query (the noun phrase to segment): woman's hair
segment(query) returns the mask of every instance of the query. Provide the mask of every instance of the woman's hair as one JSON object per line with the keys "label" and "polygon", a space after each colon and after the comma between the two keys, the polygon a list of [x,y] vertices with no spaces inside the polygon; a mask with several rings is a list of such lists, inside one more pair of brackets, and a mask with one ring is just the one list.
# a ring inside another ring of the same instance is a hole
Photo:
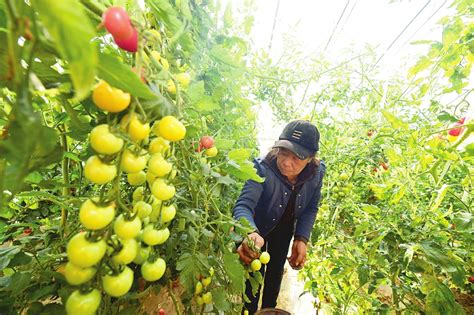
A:
{"label": "woman's hair", "polygon": [[[272,148],[267,154],[265,158],[267,161],[271,161],[275,159],[278,153],[279,149],[280,148]],[[320,160],[315,157],[317,156],[312,156],[314,157],[311,157],[309,164],[312,164],[316,166],[317,167],[319,167],[320,163]]]}

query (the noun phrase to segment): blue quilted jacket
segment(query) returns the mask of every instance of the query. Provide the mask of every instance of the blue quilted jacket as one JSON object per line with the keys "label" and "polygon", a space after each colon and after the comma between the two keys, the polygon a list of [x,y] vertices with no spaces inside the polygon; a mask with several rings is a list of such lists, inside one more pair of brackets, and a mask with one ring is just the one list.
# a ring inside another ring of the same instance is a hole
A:
{"label": "blue quilted jacket", "polygon": [[[263,238],[268,235],[271,230],[276,227],[283,214],[289,200],[293,187],[281,173],[270,166],[269,162],[262,158],[256,158],[254,162],[257,173],[266,180],[262,183],[258,183],[252,180],[246,182],[236,203],[233,210],[233,217],[238,220],[245,217]],[[296,221],[295,234],[295,239],[309,240],[317,212],[320,198],[323,177],[326,169],[325,164],[321,161],[315,175],[304,182],[296,197],[295,208],[295,217]]]}

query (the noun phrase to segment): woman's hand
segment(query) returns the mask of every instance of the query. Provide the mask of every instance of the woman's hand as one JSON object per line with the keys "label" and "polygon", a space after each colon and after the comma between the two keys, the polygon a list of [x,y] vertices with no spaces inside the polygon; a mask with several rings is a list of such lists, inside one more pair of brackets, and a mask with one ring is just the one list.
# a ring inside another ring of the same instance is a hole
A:
{"label": "woman's hand", "polygon": [[290,265],[294,270],[298,270],[302,269],[305,263],[306,257],[307,248],[305,242],[304,242],[300,240],[294,240],[293,243],[291,256],[287,259]]}
{"label": "woman's hand", "polygon": [[241,260],[246,264],[250,264],[252,260],[258,258],[259,254],[253,251],[249,246],[248,242],[251,240],[254,244],[256,248],[260,249],[264,244],[264,239],[256,232],[255,232],[248,234],[248,235],[237,249],[237,253],[239,254]]}

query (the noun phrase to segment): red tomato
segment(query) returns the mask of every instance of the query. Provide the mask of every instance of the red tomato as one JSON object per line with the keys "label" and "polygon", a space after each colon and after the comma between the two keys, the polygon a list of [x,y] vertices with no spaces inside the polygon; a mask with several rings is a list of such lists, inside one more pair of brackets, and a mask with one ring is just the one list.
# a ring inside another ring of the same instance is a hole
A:
{"label": "red tomato", "polygon": [[125,39],[130,38],[133,34],[134,30],[127,12],[123,8],[119,7],[110,7],[104,12],[103,17],[103,22],[105,27],[110,34],[116,39]]}
{"label": "red tomato", "polygon": [[121,39],[113,37],[116,43],[120,48],[129,52],[136,52],[138,48],[138,34],[137,30],[133,27],[133,34],[129,38]]}
{"label": "red tomato", "polygon": [[370,130],[367,132],[367,136],[369,137],[372,137],[374,133],[374,130]]}
{"label": "red tomato", "polygon": [[23,232],[24,235],[30,235],[31,234],[33,230],[30,228],[25,228]]}
{"label": "red tomato", "polygon": [[208,149],[214,146],[214,139],[210,136],[203,136],[200,141],[200,144],[202,148]]}
{"label": "red tomato", "polygon": [[468,279],[468,280],[470,283],[474,283],[474,276],[470,276]]}

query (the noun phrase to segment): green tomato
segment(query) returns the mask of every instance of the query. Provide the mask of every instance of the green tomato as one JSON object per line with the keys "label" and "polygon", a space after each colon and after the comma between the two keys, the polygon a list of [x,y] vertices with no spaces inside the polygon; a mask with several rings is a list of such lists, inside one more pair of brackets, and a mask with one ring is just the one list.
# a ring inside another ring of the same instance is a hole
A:
{"label": "green tomato", "polygon": [[110,155],[118,153],[122,149],[123,145],[123,140],[111,133],[108,124],[102,124],[93,128],[90,134],[90,143],[92,148],[98,153],[106,155]]}
{"label": "green tomato", "polygon": [[137,213],[139,218],[142,219],[143,219],[149,216],[152,211],[152,206],[149,204],[143,201],[138,201],[134,206],[133,210],[134,210],[135,213]]}
{"label": "green tomato", "polygon": [[68,262],[65,267],[64,274],[66,279],[69,284],[74,285],[79,285],[85,283],[93,278],[96,273],[96,268],[92,267],[88,267],[84,268],[79,267],[70,262]]}
{"label": "green tomato", "polygon": [[152,196],[153,200],[152,207],[152,211],[149,216],[150,221],[154,223],[159,221],[158,220],[158,219],[161,213],[162,203],[162,201]]}
{"label": "green tomato", "polygon": [[116,166],[104,163],[99,157],[94,155],[89,158],[86,162],[84,166],[84,175],[87,179],[93,183],[98,184],[105,184],[111,181],[115,178],[117,174],[117,170]]}
{"label": "green tomato", "polygon": [[270,260],[270,254],[268,252],[264,251],[265,252],[262,252],[259,258],[260,262],[263,264],[267,264]]}
{"label": "green tomato", "polygon": [[174,196],[176,191],[174,186],[172,185],[168,185],[164,179],[160,178],[156,178],[154,182],[153,183],[151,190],[154,196],[160,200],[165,201],[170,199]]}
{"label": "green tomato", "polygon": [[350,176],[346,173],[341,173],[339,176],[339,180],[344,181],[348,179],[349,177]]}
{"label": "green tomato", "polygon": [[199,281],[198,281],[195,286],[195,290],[194,294],[197,295],[201,293],[203,289],[203,284]]}
{"label": "green tomato", "polygon": [[137,254],[137,255],[133,261],[136,264],[142,265],[148,258],[150,254],[151,250],[152,249],[148,246],[145,247],[141,246],[140,247]]}
{"label": "green tomato", "polygon": [[138,253],[138,245],[137,241],[133,238],[129,238],[131,239],[124,239],[120,240],[120,241],[122,245],[122,249],[116,254],[112,256],[112,261],[116,264],[118,265],[123,264],[125,265],[130,263],[134,260]]}
{"label": "green tomato", "polygon": [[134,186],[138,186],[144,184],[146,180],[146,174],[144,171],[140,171],[136,173],[128,173],[127,176],[127,180],[130,185]]}
{"label": "green tomato", "polygon": [[202,295],[203,302],[206,304],[211,304],[212,302],[212,294],[211,292],[207,292]]}
{"label": "green tomato", "polygon": [[130,221],[126,220],[123,214],[120,214],[116,219],[114,223],[114,231],[116,235],[123,239],[131,239],[136,237],[139,233],[141,229],[142,224],[140,219],[137,215],[133,220]]}
{"label": "green tomato", "polygon": [[197,296],[196,299],[196,303],[199,305],[203,305],[204,303],[204,302],[201,296]]}
{"label": "green tomato", "polygon": [[171,172],[172,168],[172,164],[166,161],[160,153],[155,153],[157,154],[152,155],[148,163],[148,171],[152,172],[154,174],[158,177],[162,177],[165,176]]}
{"label": "green tomato", "polygon": [[252,271],[259,271],[261,268],[262,263],[261,263],[259,259],[256,259],[252,261],[250,266]]}
{"label": "green tomato", "polygon": [[66,305],[66,311],[68,315],[93,315],[97,310],[100,304],[101,299],[101,295],[98,289],[94,289],[88,293],[82,294],[79,289],[72,293],[67,300]]}
{"label": "green tomato", "polygon": [[202,284],[206,287],[211,283],[212,279],[211,277],[207,277],[203,279],[202,280]]}
{"label": "green tomato", "polygon": [[143,242],[151,246],[163,244],[169,238],[170,232],[168,228],[165,228],[157,231],[151,223],[144,228],[143,233]]}
{"label": "green tomato", "polygon": [[123,153],[120,166],[123,171],[127,173],[137,173],[143,170],[146,166],[147,161],[147,157],[144,155],[136,155],[129,150],[127,148]]}
{"label": "green tomato", "polygon": [[107,245],[103,239],[99,241],[95,242],[89,241],[86,237],[86,232],[80,232],[71,238],[67,246],[67,255],[70,262],[79,267],[84,267],[82,268],[90,267],[98,263],[102,259],[105,254]]}
{"label": "green tomato", "polygon": [[113,297],[119,297],[125,295],[130,289],[133,283],[133,271],[129,267],[125,266],[122,272],[116,275],[106,275],[102,277],[102,283],[104,291],[109,295]]}
{"label": "green tomato", "polygon": [[168,206],[163,206],[161,212],[161,222],[164,223],[170,222],[175,216],[176,214],[176,208],[172,205]]}
{"label": "green tomato", "polygon": [[138,202],[138,201],[142,201],[144,198],[144,187],[139,187],[135,189],[132,195],[133,201]]}
{"label": "green tomato", "polygon": [[159,258],[156,261],[152,262],[147,261],[141,265],[141,271],[143,278],[147,281],[157,281],[163,276],[166,269],[166,263],[163,259]]}
{"label": "green tomato", "polygon": [[99,206],[94,203],[98,201],[98,198],[93,198],[85,201],[82,205],[79,212],[79,217],[80,221],[85,228],[91,230],[99,230],[104,228],[111,223],[115,216],[115,205],[114,203],[104,206]]}

